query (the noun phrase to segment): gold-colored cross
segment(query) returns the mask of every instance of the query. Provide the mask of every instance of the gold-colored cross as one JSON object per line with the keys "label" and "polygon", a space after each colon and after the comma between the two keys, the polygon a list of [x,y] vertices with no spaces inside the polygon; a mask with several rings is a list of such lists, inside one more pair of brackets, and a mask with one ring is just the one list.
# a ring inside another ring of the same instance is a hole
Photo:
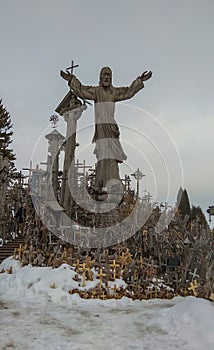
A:
{"label": "gold-colored cross", "polygon": [[98,275],[97,273],[97,279],[98,277],[100,281],[99,285],[101,289],[102,286],[102,280],[104,276],[105,278],[106,274],[103,274],[102,268],[100,268],[100,271]]}
{"label": "gold-colored cross", "polygon": [[90,268],[91,268],[91,266],[95,261],[96,260],[91,260],[91,257],[87,255],[86,254],[85,262],[87,267]]}
{"label": "gold-colored cross", "polygon": [[82,270],[82,282],[81,287],[85,287],[86,286],[85,279],[85,275],[86,271],[87,271],[91,268],[86,267],[86,263],[83,263],[81,268],[80,266],[79,269],[81,272]]}
{"label": "gold-colored cross", "polygon": [[197,293],[196,289],[198,288],[198,285],[196,280],[194,280],[193,283],[191,281],[190,286],[188,289],[190,291],[192,291],[194,296],[196,297],[198,293]]}
{"label": "gold-colored cross", "polygon": [[76,264],[73,264],[73,265],[75,268],[76,266],[75,271],[78,271],[80,267],[80,261],[78,257]]}
{"label": "gold-colored cross", "polygon": [[120,265],[115,263],[117,262],[114,260],[113,259],[113,263],[110,265],[113,269],[113,279],[117,278],[116,277],[116,267],[120,267]]}

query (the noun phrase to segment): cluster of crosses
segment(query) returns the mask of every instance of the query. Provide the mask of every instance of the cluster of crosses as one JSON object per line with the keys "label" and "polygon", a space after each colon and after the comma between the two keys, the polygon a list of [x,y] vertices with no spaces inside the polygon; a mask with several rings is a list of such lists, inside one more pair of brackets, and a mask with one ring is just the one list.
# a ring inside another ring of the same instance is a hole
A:
{"label": "cluster of crosses", "polygon": [[[26,189],[21,175],[11,191],[9,202],[18,197],[23,205],[23,194],[26,199],[24,223],[21,229],[21,233],[25,241],[14,252],[14,259],[18,259],[23,265],[58,267],[64,263],[69,264],[76,271],[75,279],[77,283],[77,288],[70,291],[71,295],[76,292],[83,298],[118,298],[125,296],[135,299],[168,298],[178,295],[193,295],[213,300],[214,286],[214,266],[213,239],[209,230],[196,219],[189,226],[176,209],[169,208],[167,204],[158,206],[153,204],[149,192],[140,200],[139,195],[139,181],[144,176],[139,169],[132,174],[136,181],[136,191],[131,189],[131,178],[127,175],[122,179],[124,191],[122,201],[112,210],[101,213],[83,209],[82,203],[86,202],[86,198],[88,194],[97,202],[101,202],[109,196],[102,188],[94,190],[96,183],[96,169],[86,165],[85,161],[81,163],[76,159],[75,154],[77,145],[76,138],[77,123],[86,107],[86,101],[80,101],[71,89],[56,109],[57,113],[65,118],[67,125],[66,138],[55,129],[59,118],[55,114],[50,117],[54,130],[46,136],[49,144],[46,164],[46,170],[29,168],[29,179]],[[78,231],[74,232],[61,220],[55,221],[54,216],[55,208],[60,205],[69,218],[76,221],[79,226],[88,227],[87,232]],[[56,236],[48,226],[42,223],[41,219],[34,208],[38,203],[45,203],[44,208],[39,207],[39,211],[44,210],[44,216],[50,215],[50,223],[60,234]],[[122,225],[115,231],[111,231],[111,227],[118,225],[129,216],[138,204],[137,223],[133,222]],[[96,229],[108,228],[106,237],[112,244],[103,244],[96,233]],[[59,171],[59,155],[62,150],[65,152],[63,170]],[[72,163],[72,190],[76,203],[69,190],[69,169]],[[0,168],[1,178],[4,180],[7,169],[3,163]],[[96,286],[91,289],[87,287],[88,281],[97,281]],[[73,234],[72,243],[67,243],[66,236]],[[6,197],[5,186],[0,186],[1,193]],[[125,281],[121,288],[117,285],[118,280]],[[53,281],[51,288],[57,287]],[[69,68],[73,72],[74,64]],[[148,219],[141,222],[142,217]],[[50,208],[47,215],[46,207]],[[12,267],[7,272],[12,273]],[[2,204],[0,208],[4,212]],[[93,246],[98,248],[89,248]]]}
{"label": "cluster of crosses", "polygon": [[[25,223],[23,234],[25,238],[25,244],[21,245],[14,252],[14,258],[19,260],[23,266],[30,264],[34,266],[50,266],[56,268],[63,264],[69,264],[76,272],[77,289],[70,290],[70,294],[79,293],[82,298],[119,298],[123,296],[127,296],[133,299],[170,298],[178,294],[183,296],[192,295],[212,299],[214,287],[213,274],[214,270],[213,259],[213,240],[204,228],[198,225],[185,226],[183,220],[178,213],[170,224],[160,233],[155,232],[155,225],[161,212],[160,207],[156,207],[145,225],[134,235],[125,241],[106,248],[81,248],[65,242],[52,234],[32,211],[28,209],[28,216]],[[97,280],[96,287],[89,289],[86,282]],[[118,279],[123,280],[125,285],[117,287]],[[8,269],[7,273],[12,273],[12,269]],[[56,287],[53,282],[52,288]]]}

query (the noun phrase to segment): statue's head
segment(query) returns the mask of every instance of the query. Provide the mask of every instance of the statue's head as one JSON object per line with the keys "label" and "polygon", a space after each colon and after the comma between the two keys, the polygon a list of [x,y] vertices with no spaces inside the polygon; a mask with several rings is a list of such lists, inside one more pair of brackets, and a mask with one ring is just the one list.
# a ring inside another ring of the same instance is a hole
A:
{"label": "statue's head", "polygon": [[103,86],[104,87],[108,87],[112,85],[112,70],[108,67],[103,67],[100,72],[100,80],[99,85]]}

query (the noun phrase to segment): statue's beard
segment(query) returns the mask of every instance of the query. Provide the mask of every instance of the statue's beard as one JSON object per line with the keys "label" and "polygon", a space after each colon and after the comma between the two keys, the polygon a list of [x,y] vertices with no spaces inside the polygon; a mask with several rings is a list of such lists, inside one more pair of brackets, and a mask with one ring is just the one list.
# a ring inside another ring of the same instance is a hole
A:
{"label": "statue's beard", "polygon": [[103,81],[102,84],[104,87],[109,87],[111,84],[111,82],[109,81]]}

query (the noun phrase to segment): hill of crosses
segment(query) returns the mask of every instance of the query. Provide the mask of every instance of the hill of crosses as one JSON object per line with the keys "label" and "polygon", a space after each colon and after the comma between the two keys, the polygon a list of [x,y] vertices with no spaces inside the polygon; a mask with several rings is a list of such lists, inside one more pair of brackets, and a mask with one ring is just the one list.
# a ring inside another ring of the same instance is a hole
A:
{"label": "hill of crosses", "polygon": [[[73,64],[59,75],[68,83],[69,91],[56,108],[55,113],[50,118],[54,130],[45,136],[48,143],[47,152],[47,161],[34,169],[31,162],[30,167],[18,172],[13,163],[14,158],[9,159],[1,147],[0,170],[0,190],[1,194],[0,211],[0,263],[10,255],[23,266],[27,265],[57,268],[63,264],[68,264],[73,272],[71,276],[76,282],[76,287],[67,292],[71,294],[77,293],[83,298],[118,299],[124,296],[134,299],[171,298],[177,295],[185,296],[192,295],[214,301],[214,245],[213,232],[210,228],[200,207],[190,207],[187,191],[183,188],[178,189],[177,201],[173,207],[165,203],[158,203],[153,201],[148,190],[140,197],[139,184],[144,175],[140,170],[141,164],[133,173],[120,177],[119,164],[125,161],[127,157],[120,142],[120,131],[115,119],[115,103],[129,99],[142,90],[152,76],[152,71],[146,71],[126,87],[114,87],[112,83],[112,70],[108,67],[101,68],[98,86],[83,85],[74,74],[74,69],[78,66]],[[94,134],[93,139],[96,162],[94,166],[88,165],[87,160],[77,159],[77,143],[76,139],[78,121],[91,104],[91,100],[94,105]],[[59,117],[63,117],[66,124],[66,134],[62,135],[57,129]],[[7,269],[1,268],[0,273],[13,273],[12,265]],[[54,284],[49,288],[55,288]]]}

